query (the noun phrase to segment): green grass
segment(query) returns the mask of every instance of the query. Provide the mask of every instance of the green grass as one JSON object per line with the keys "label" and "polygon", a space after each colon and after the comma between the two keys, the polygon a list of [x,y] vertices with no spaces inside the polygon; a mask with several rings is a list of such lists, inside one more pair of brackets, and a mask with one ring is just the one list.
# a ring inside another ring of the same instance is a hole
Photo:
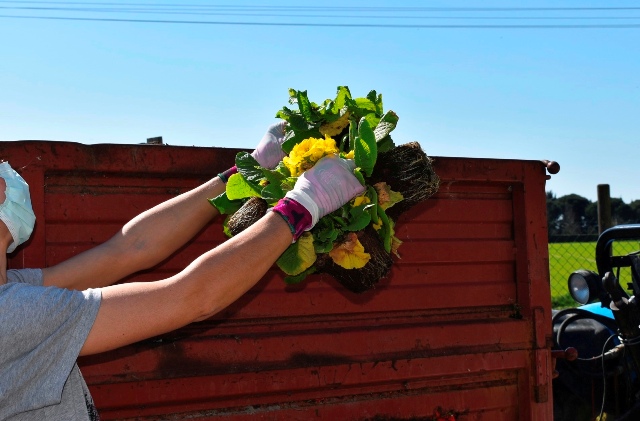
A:
{"label": "green grass", "polygon": [[550,277],[552,300],[552,308],[563,308],[576,306],[575,302],[568,293],[567,282],[569,275],[574,271],[579,269],[596,270],[595,255],[595,242],[577,242],[573,243],[553,243],[549,244],[549,255]]}
{"label": "green grass", "polygon": [[[596,271],[595,252],[595,248],[596,242],[576,242],[574,243],[553,243],[549,244],[549,254],[550,276],[552,300],[552,308],[558,308],[575,307],[577,304],[568,293],[567,282],[569,276],[574,270],[583,269]],[[640,249],[640,242],[635,241],[614,242],[613,249],[613,255],[623,255]],[[623,268],[620,273],[621,284],[624,285],[631,280],[629,268]]]}

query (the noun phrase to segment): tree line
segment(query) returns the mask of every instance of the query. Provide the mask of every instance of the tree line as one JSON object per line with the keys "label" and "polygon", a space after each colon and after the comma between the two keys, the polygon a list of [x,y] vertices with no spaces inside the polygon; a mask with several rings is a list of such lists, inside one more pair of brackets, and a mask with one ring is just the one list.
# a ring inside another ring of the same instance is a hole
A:
{"label": "tree line", "polygon": [[[568,235],[598,235],[598,203],[576,194],[571,194],[558,197],[550,190],[546,194],[546,201],[549,236]],[[635,200],[627,204],[620,198],[611,198],[612,226],[633,223],[640,223],[640,200]]]}

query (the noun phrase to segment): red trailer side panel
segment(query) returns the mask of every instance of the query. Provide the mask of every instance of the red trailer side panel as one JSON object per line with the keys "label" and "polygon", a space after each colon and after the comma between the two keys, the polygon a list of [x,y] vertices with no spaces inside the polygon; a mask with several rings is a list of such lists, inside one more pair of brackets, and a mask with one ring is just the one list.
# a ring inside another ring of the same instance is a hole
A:
{"label": "red trailer side panel", "polygon": [[[395,230],[403,243],[390,275],[374,291],[352,294],[327,275],[315,275],[299,286],[287,286],[275,267],[249,293],[212,319],[125,348],[79,360],[103,420],[173,420],[189,418],[205,420],[287,419],[364,420],[431,419],[438,410],[460,420],[552,420],[550,347],[547,339],[551,335],[544,165],[538,161],[436,157],[435,168],[442,181],[438,194],[402,215]],[[230,166],[237,150],[228,149],[138,145],[86,145],[62,142],[3,142],[0,153],[28,180],[38,221],[31,241],[10,257],[10,268],[50,266],[110,238],[128,219],[157,203],[189,189]],[[146,282],[178,272],[197,256],[225,240],[219,219],[163,264],[127,279]]]}

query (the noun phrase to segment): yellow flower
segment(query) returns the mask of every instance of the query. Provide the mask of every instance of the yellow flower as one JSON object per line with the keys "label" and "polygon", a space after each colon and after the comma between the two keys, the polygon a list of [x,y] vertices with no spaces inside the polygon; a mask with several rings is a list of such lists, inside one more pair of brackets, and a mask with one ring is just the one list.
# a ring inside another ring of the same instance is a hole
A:
{"label": "yellow flower", "polygon": [[348,124],[349,126],[349,121],[350,113],[347,111],[335,121],[331,123],[326,123],[322,125],[319,129],[320,133],[326,136],[335,136],[341,133]]}
{"label": "yellow flower", "polygon": [[338,149],[335,142],[336,141],[326,135],[324,139],[310,138],[306,139],[294,146],[289,155],[283,158],[283,164],[289,169],[291,176],[295,177],[299,176],[304,172],[312,167],[319,160],[325,156],[338,153]]}
{"label": "yellow flower", "polygon": [[353,207],[355,207],[363,204],[367,204],[371,202],[371,200],[365,195],[360,195],[362,196],[357,196],[354,198]]}
{"label": "yellow flower", "polygon": [[352,150],[343,156],[345,157],[343,158],[348,159],[354,159],[354,152],[356,151]]}
{"label": "yellow flower", "polygon": [[356,234],[354,232],[350,232],[344,242],[334,247],[329,253],[330,256],[335,263],[344,268],[349,269],[358,269],[364,267],[370,259],[371,255],[365,252],[364,248],[358,239]]}

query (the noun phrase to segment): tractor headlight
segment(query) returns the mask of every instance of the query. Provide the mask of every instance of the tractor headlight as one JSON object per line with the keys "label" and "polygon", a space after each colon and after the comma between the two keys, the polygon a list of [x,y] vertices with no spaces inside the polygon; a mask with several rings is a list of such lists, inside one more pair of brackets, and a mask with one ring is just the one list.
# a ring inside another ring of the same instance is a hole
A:
{"label": "tractor headlight", "polygon": [[601,283],[599,275],[594,272],[586,270],[579,270],[574,272],[569,276],[568,283],[569,291],[573,299],[577,302],[583,305],[598,300]]}

